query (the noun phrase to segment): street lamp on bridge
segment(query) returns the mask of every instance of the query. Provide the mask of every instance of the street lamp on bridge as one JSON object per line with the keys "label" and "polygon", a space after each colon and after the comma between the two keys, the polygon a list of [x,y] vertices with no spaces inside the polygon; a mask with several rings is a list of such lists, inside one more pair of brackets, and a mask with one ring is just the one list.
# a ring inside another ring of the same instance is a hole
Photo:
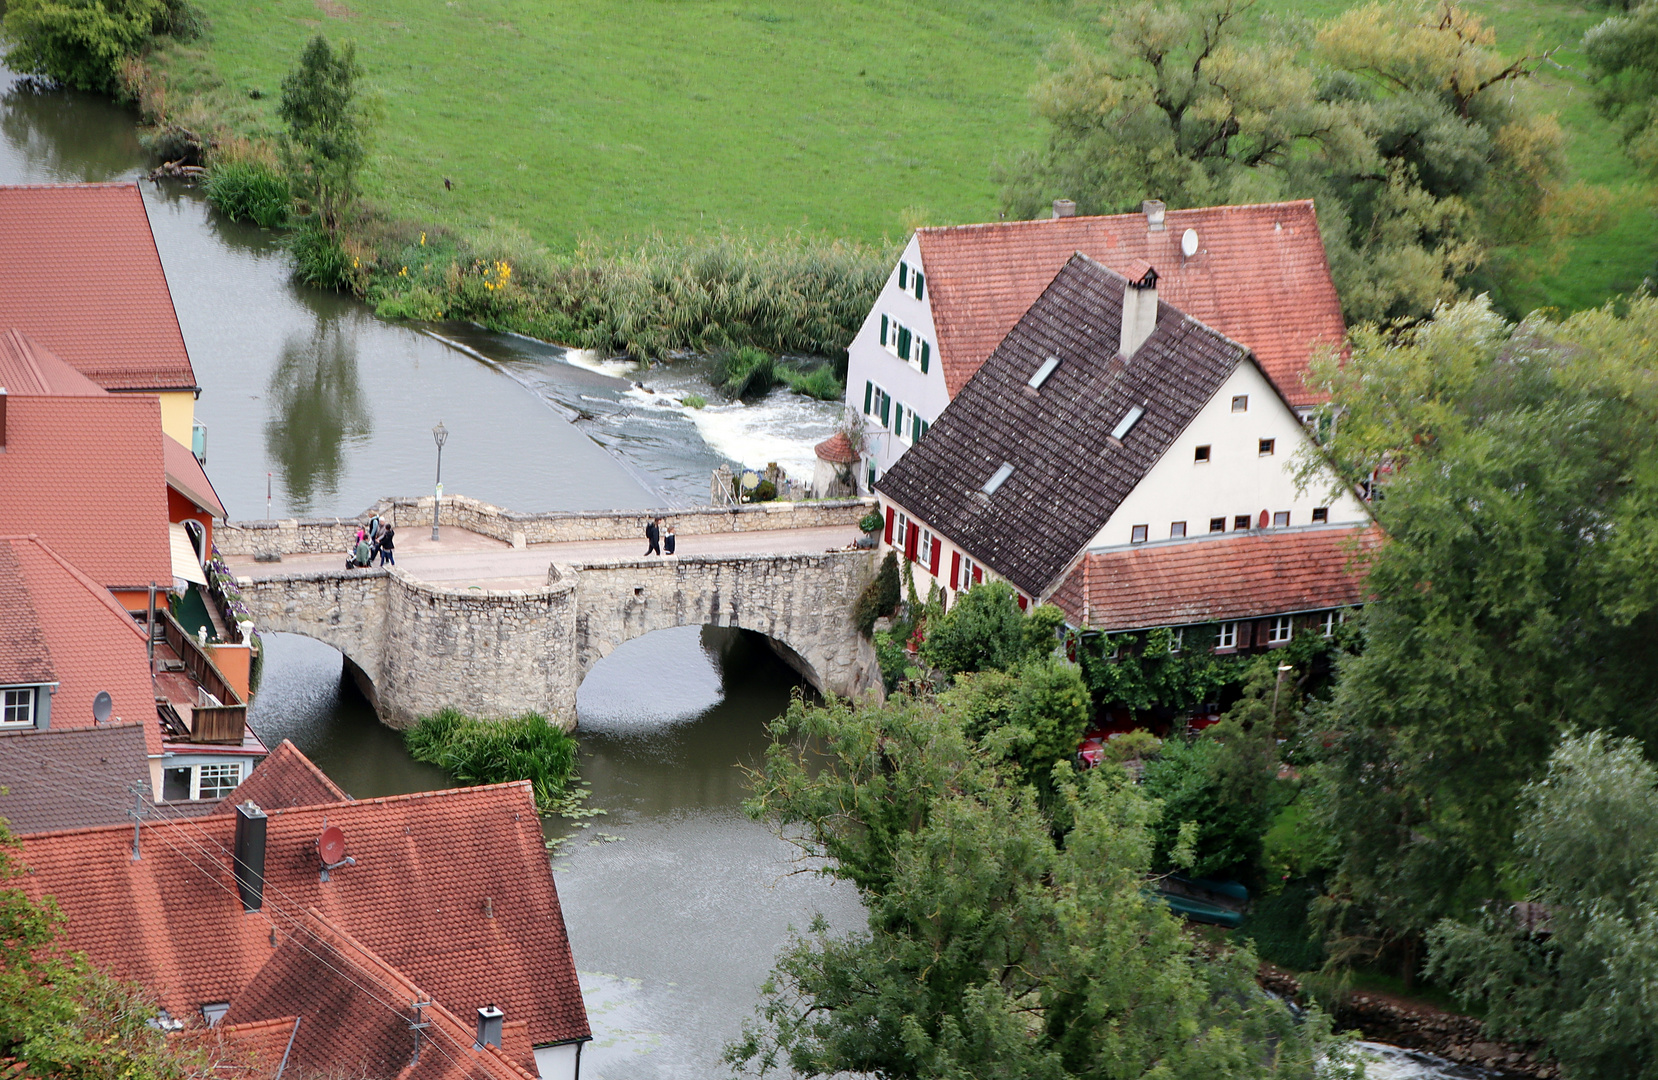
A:
{"label": "street lamp on bridge", "polygon": [[441,421],[431,430],[437,447],[437,467],[433,515],[432,540],[435,542],[439,540],[439,506],[442,494],[441,471],[441,453],[448,436],[447,430]]}

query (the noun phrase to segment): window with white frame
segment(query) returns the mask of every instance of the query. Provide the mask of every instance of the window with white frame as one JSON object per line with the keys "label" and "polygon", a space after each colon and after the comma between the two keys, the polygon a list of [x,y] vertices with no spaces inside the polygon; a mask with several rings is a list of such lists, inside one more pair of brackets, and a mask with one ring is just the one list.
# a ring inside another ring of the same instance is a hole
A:
{"label": "window with white frame", "polygon": [[892,400],[889,394],[877,384],[866,381],[864,404],[864,414],[873,418],[878,418],[883,426],[887,426],[890,421],[892,405]]}
{"label": "window with white frame", "polygon": [[880,342],[889,353],[904,360],[925,374],[930,370],[932,353],[930,342],[889,315],[882,314],[880,326]]}
{"label": "window with white frame", "polygon": [[968,590],[972,586],[976,567],[972,559],[963,555],[960,561],[958,576],[957,580],[954,584],[954,588],[959,592]]}
{"label": "window with white frame", "polygon": [[1338,624],[1338,613],[1335,611],[1328,611],[1323,614],[1321,622],[1322,637],[1328,638],[1333,636],[1335,629]]}
{"label": "window with white frame", "polygon": [[218,799],[229,795],[242,780],[242,762],[204,764],[197,767],[197,791],[193,798],[200,799]]}
{"label": "window with white frame", "polygon": [[893,546],[901,550],[905,549],[905,543],[909,521],[905,513],[899,512],[896,516],[893,534]]}
{"label": "window with white frame", "polygon": [[900,261],[898,275],[898,283],[900,289],[917,300],[923,300],[925,296],[925,276],[919,268],[910,266],[906,261]]}
{"label": "window with white frame", "polygon": [[917,559],[924,567],[930,567],[931,554],[934,536],[928,528],[922,528],[917,551]]}
{"label": "window with white frame", "polygon": [[0,697],[0,727],[33,726],[36,688],[32,687],[7,688]]}
{"label": "window with white frame", "polygon": [[1282,644],[1290,641],[1293,634],[1293,625],[1292,618],[1288,616],[1280,616],[1273,619],[1269,629],[1268,644]]}
{"label": "window with white frame", "polygon": [[1171,630],[1170,634],[1168,652],[1172,655],[1180,653],[1183,649],[1184,627],[1178,627]]}
{"label": "window with white frame", "polygon": [[1236,622],[1220,623],[1216,645],[1216,649],[1236,649],[1238,640],[1238,630],[1239,624]]}

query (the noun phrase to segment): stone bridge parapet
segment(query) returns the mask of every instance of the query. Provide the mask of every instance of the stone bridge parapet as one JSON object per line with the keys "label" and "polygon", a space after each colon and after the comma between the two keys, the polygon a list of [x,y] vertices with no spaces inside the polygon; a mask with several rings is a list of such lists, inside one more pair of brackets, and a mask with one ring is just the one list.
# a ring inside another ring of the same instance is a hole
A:
{"label": "stone bridge parapet", "polygon": [[[573,512],[517,513],[469,497],[445,495],[440,508],[441,524],[462,528],[519,547],[540,543],[641,538],[647,521],[657,516],[672,521],[681,536],[852,525],[872,509],[877,501],[870,497],[803,502],[773,502],[730,507],[706,507],[618,512]],[[384,498],[354,518],[271,519],[223,523],[214,533],[215,544],[225,557],[344,552],[349,548],[357,529],[377,514],[403,528],[418,528],[431,522],[433,498]]]}
{"label": "stone bridge parapet", "polygon": [[305,634],[340,650],[383,721],[399,728],[448,705],[475,716],[504,717],[537,711],[568,729],[574,726],[576,691],[590,669],[623,642],[659,629],[688,625],[739,627],[765,634],[777,653],[822,693],[849,696],[880,692],[881,680],[873,648],[851,623],[854,600],[875,571],[874,553],[861,550],[792,555],[704,556],[549,565],[547,585],[531,589],[452,588],[418,580],[399,568],[264,574],[239,579],[243,596],[261,630]]}

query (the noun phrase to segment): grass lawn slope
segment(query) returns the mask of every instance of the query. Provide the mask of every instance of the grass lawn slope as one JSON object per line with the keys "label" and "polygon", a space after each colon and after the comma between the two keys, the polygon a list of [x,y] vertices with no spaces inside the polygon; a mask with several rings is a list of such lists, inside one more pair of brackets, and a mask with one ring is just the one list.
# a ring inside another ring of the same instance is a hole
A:
{"label": "grass lawn slope", "polygon": [[1039,139],[1025,98],[1046,47],[1068,28],[1092,33],[1093,22],[1067,4],[866,0],[779,3],[721,0],[199,0],[213,27],[205,45],[228,90],[263,94],[256,105],[271,114],[283,75],[312,33],[356,41],[370,84],[382,95],[386,115],[366,181],[367,194],[391,213],[473,229],[510,221],[553,248],[570,247],[577,238],[711,231],[720,226],[769,231],[796,229],[864,240],[898,237],[919,221],[973,221],[997,215],[989,163]]}

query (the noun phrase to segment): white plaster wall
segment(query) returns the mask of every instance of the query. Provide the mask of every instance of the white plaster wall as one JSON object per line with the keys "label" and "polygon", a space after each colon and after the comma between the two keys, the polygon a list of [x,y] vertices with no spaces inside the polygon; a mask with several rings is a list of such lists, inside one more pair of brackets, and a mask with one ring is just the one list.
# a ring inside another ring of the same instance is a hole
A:
{"label": "white plaster wall", "polygon": [[[947,605],[953,603],[959,594],[950,579],[953,563],[952,555],[959,554],[963,560],[973,558],[970,554],[955,544],[948,537],[935,532],[940,541],[940,555],[936,577],[929,571],[930,559],[926,553],[918,550],[918,561],[910,564],[919,599],[925,601],[934,582],[944,593]],[[897,544],[886,544],[884,530],[878,534],[877,566],[888,550],[895,550],[903,573],[905,556],[903,547]],[[980,563],[982,573],[981,584],[1004,579]],[[895,512],[909,514],[905,508],[883,498],[880,511],[884,519],[887,506],[892,506]],[[931,530],[931,526],[923,522],[920,527]]]}
{"label": "white plaster wall", "polygon": [[538,1074],[541,1080],[578,1080],[579,1045],[572,1043],[543,1047],[538,1047],[533,1050]]}
{"label": "white plaster wall", "polygon": [[[1261,512],[1291,511],[1290,526],[1311,525],[1313,508],[1328,506],[1330,524],[1357,523],[1367,519],[1363,508],[1353,495],[1330,496],[1335,477],[1298,494],[1294,474],[1296,454],[1309,436],[1293,411],[1281,400],[1259,368],[1247,361],[1239,367],[1114,513],[1089,546],[1095,549],[1130,545],[1133,525],[1148,525],[1148,541],[1168,540],[1172,522],[1186,521],[1188,539],[1208,535],[1210,518],[1225,516],[1229,533],[1236,515],[1248,514],[1254,526]],[[1259,456],[1258,440],[1275,438],[1275,453],[1268,458]],[[1248,411],[1232,413],[1231,401],[1235,395],[1248,395]],[[1202,444],[1212,447],[1208,463],[1195,462],[1195,449]]]}
{"label": "white plaster wall", "polygon": [[[914,409],[928,424],[935,421],[949,401],[938,340],[930,308],[931,282],[926,266],[922,264],[917,236],[912,235],[900,259],[919,269],[928,278],[921,302],[898,287],[898,266],[896,262],[879,297],[849,347],[846,403],[861,415],[866,381],[873,381],[909,410]],[[906,361],[888,352],[880,342],[880,317],[885,312],[931,343],[929,370],[925,375]],[[884,473],[910,445],[876,420],[866,417],[867,452],[875,457],[878,473]],[[867,490],[867,468],[859,474],[860,490]]]}

